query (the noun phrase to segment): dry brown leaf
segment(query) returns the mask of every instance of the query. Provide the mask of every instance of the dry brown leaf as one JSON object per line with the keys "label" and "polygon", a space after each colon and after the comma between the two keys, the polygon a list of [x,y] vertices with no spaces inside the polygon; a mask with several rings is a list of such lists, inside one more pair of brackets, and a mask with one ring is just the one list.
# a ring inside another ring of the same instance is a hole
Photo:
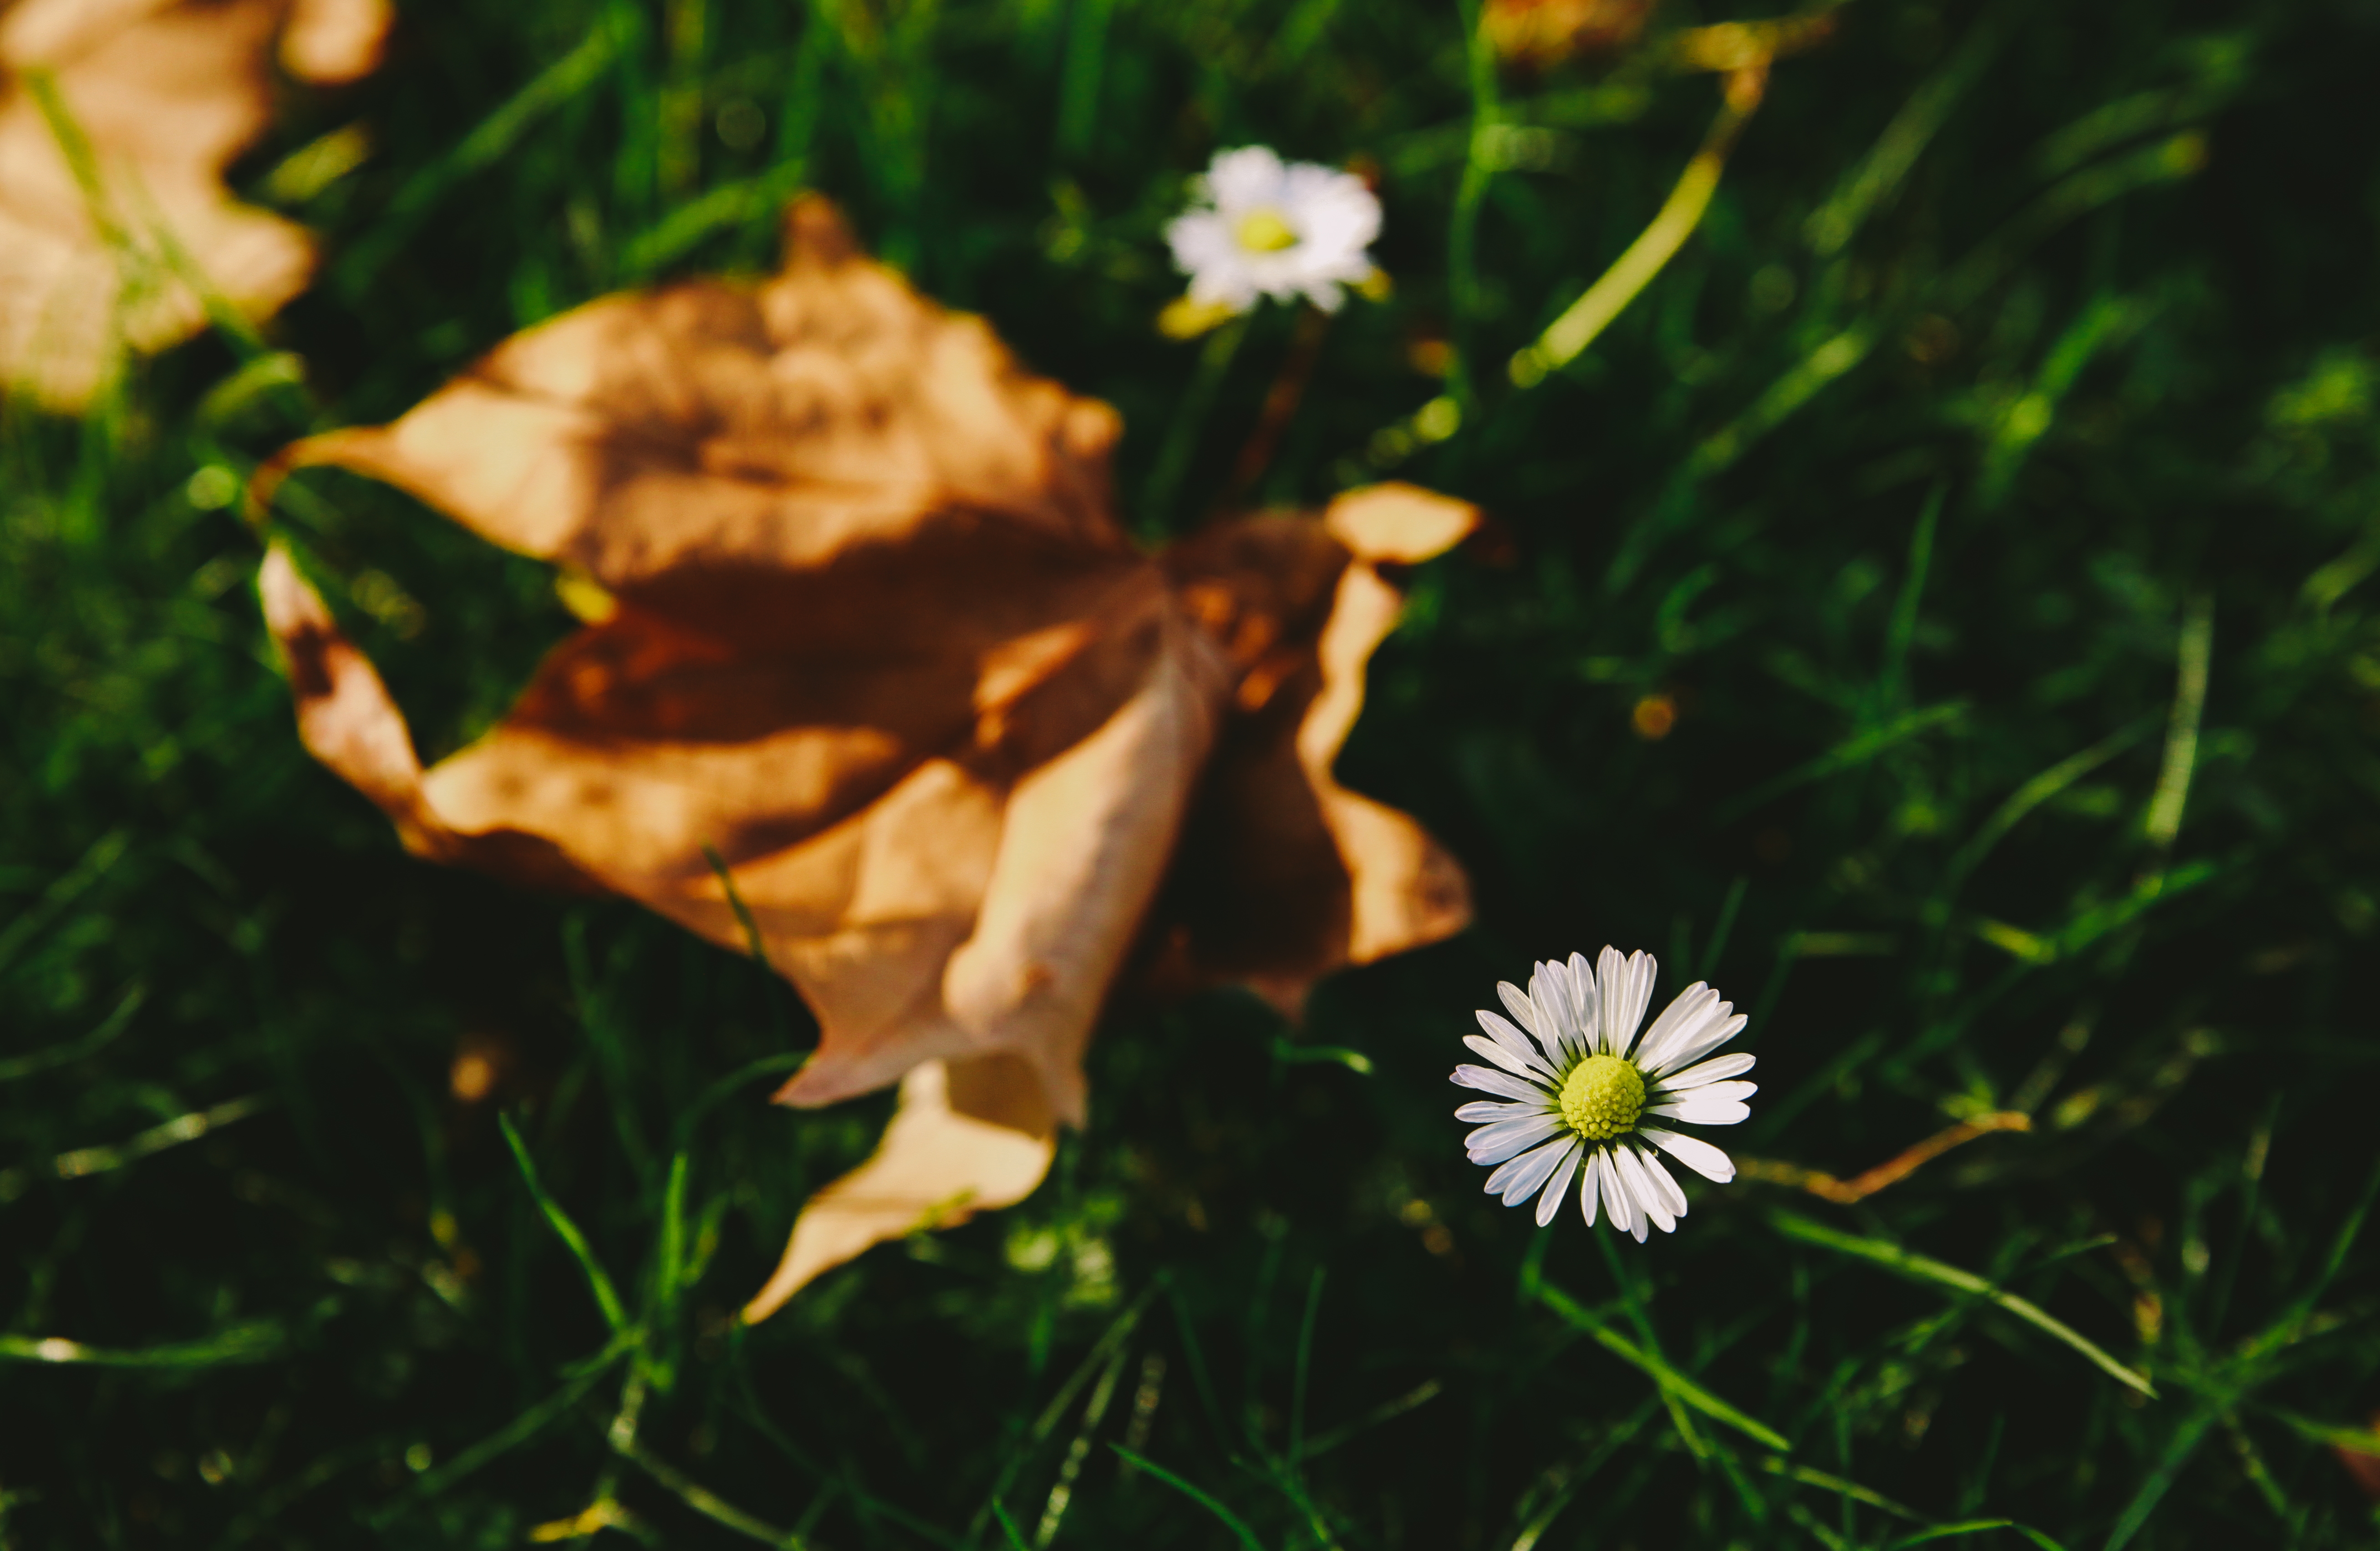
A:
{"label": "dry brown leaf", "polygon": [[[151,352],[188,337],[205,324],[206,304],[185,273],[193,267],[223,300],[246,316],[265,316],[300,291],[314,267],[312,242],[296,224],[234,201],[221,182],[225,169],[267,126],[274,47],[290,74],[322,85],[350,81],[376,66],[390,17],[385,0],[0,0],[0,375],[50,406],[69,410],[84,404],[113,371],[125,346]],[[37,88],[46,81],[67,120],[64,144]]]}
{"label": "dry brown leaf", "polygon": [[1131,547],[1109,511],[1113,412],[1023,371],[981,320],[943,312],[860,254],[832,206],[813,199],[793,208],[783,271],[758,286],[707,280],[601,300],[514,338],[391,426],[340,431],[296,444],[261,476],[261,491],[296,467],[334,464],[400,485],[499,544],[566,565],[601,620],[557,648],[498,729],[424,772],[397,709],[282,550],[261,576],[268,620],[288,660],[306,745],[392,816],[410,850],[525,882],[625,893],[722,945],[741,946],[742,929],[705,848],[716,848],[776,967],[798,986],[821,1024],[820,1048],[778,1098],[823,1105],[907,1078],[901,1112],[875,1158],[809,1207],[755,1318],[820,1270],[935,1215],[1020,1200],[1045,1169],[1055,1124],[1084,1118],[1082,1054],[1099,1008],[1137,940],[1151,940],[1158,978],[1178,985],[1244,979],[1289,1005],[1321,974],[1458,931],[1469,910],[1460,869],[1409,818],[1339,787],[1330,768],[1360,708],[1365,660],[1393,624],[1398,597],[1378,568],[1428,558],[1469,530],[1471,507],[1403,486],[1350,493],[1316,518],[1269,515],[1220,526],[1154,561]]}

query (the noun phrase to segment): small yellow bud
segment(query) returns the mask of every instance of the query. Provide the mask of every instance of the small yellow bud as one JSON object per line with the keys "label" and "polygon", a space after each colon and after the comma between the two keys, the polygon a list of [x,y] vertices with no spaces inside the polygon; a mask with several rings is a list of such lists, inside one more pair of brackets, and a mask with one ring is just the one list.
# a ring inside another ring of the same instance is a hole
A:
{"label": "small yellow bud", "polygon": [[1161,310],[1157,321],[1158,330],[1168,338],[1187,340],[1208,333],[1235,316],[1235,310],[1227,304],[1218,301],[1199,301],[1185,294],[1170,303]]}
{"label": "small yellow bud", "polygon": [[553,585],[557,598],[571,613],[584,623],[592,625],[605,624],[617,616],[619,606],[617,600],[590,576],[575,568],[565,568],[555,575]]}

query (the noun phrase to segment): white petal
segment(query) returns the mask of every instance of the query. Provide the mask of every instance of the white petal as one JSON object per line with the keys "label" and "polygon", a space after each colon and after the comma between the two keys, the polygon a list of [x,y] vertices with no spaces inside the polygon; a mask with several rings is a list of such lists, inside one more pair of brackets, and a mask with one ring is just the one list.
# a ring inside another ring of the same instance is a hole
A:
{"label": "white petal", "polygon": [[1573,952],[1568,962],[1572,1004],[1579,1017],[1582,1045],[1581,1054],[1595,1054],[1600,1048],[1600,1036],[1598,1000],[1593,967],[1582,953]]}
{"label": "white petal", "polygon": [[1621,1009],[1624,1027],[1632,1031],[1637,1029],[1643,1022],[1658,975],[1658,962],[1649,952],[1640,951],[1630,955],[1629,1003]]}
{"label": "white petal", "polygon": [[1179,264],[1186,270],[1200,268],[1217,261],[1236,245],[1228,222],[1211,210],[1194,210],[1178,216],[1166,226],[1165,236]]}
{"label": "white petal", "polygon": [[1706,1125],[1723,1125],[1739,1123],[1749,1117],[1749,1109],[1740,1101],[1725,1099],[1710,1100],[1702,1098],[1698,1091],[1671,1103],[1649,1106],[1642,1112],[1648,1117],[1675,1119],[1689,1123]]}
{"label": "white petal", "polygon": [[[1648,1215],[1644,1192],[1632,1181],[1623,1179],[1623,1187],[1627,1190],[1633,1209],[1630,1231],[1637,1242],[1641,1244],[1646,1242],[1652,1220]],[[1619,1149],[1614,1148],[1614,1165],[1618,1163]]]}
{"label": "white petal", "polygon": [[1718,1082],[1700,1085],[1677,1096],[1682,1101],[1731,1100],[1742,1101],[1747,1099],[1758,1091],[1758,1084],[1741,1080]]}
{"label": "white petal", "polygon": [[1536,1194],[1560,1162],[1575,1138],[1564,1137],[1549,1142],[1507,1163],[1489,1177],[1486,1189],[1490,1193],[1500,1190],[1505,1206],[1517,1206]]}
{"label": "white petal", "polygon": [[1599,1053],[1617,1053],[1618,1044],[1615,1030],[1620,1010],[1625,1000],[1627,973],[1625,957],[1608,943],[1597,956],[1597,971],[1599,1008],[1598,1026],[1600,1037]]}
{"label": "white petal", "polygon": [[1553,1071],[1540,1053],[1538,1046],[1530,1036],[1506,1019],[1486,1010],[1476,1010],[1475,1015],[1487,1035],[1529,1067],[1539,1070],[1550,1078]]}
{"label": "white petal", "polygon": [[1636,1149],[1638,1160],[1650,1182],[1662,1198],[1674,1218],[1682,1218],[1688,1213],[1688,1203],[1683,1192],[1650,1149],[1640,1146]]}
{"label": "white petal", "polygon": [[1597,964],[1602,1017],[1600,1021],[1607,1052],[1624,1057],[1642,1021],[1658,966],[1651,955],[1640,951],[1622,960],[1615,949],[1607,946]]}
{"label": "white petal", "polygon": [[1343,304],[1344,293],[1339,285],[1329,280],[1309,278],[1300,287],[1305,298],[1325,315],[1335,314]]}
{"label": "white petal", "polygon": [[1465,1063],[1458,1066],[1449,1080],[1457,1084],[1525,1102],[1550,1100],[1554,1096],[1543,1087],[1504,1072]]}
{"label": "white petal", "polygon": [[1756,1057],[1750,1053],[1740,1052],[1712,1059],[1659,1080],[1658,1085],[1666,1092],[1675,1093],[1736,1075],[1751,1069],[1756,1062]]}
{"label": "white petal", "polygon": [[1646,1029],[1633,1056],[1637,1066],[1647,1071],[1658,1070],[1670,1047],[1679,1038],[1699,1033],[1704,1016],[1719,1002],[1718,995],[1699,981],[1681,991]]}
{"label": "white petal", "polygon": [[1497,988],[1500,999],[1516,1022],[1542,1043],[1545,1036],[1538,1027],[1536,1009],[1521,988],[1510,982],[1500,982]]}
{"label": "white petal", "polygon": [[1380,223],[1380,203],[1360,176],[1311,163],[1293,163],[1285,169],[1284,201],[1301,219],[1301,228],[1310,241],[1325,245],[1362,247],[1377,236]]}
{"label": "white petal", "polygon": [[1655,1224],[1665,1232],[1674,1232],[1676,1223],[1684,1209],[1683,1195],[1665,1174],[1657,1181],[1648,1150],[1627,1143],[1616,1145],[1614,1150],[1623,1160],[1632,1192]]}
{"label": "white petal", "polygon": [[1549,1223],[1559,1209],[1585,1146],[1576,1138],[1572,1138],[1569,1147],[1541,1196],[1536,1213],[1536,1221],[1540,1228]]}
{"label": "white petal", "polygon": [[1562,1128],[1559,1115],[1541,1114],[1492,1123],[1468,1133],[1464,1143],[1472,1161],[1480,1164],[1497,1164],[1518,1154]]}
{"label": "white petal", "polygon": [[1586,1153],[1582,1166],[1578,1186],[1581,1209],[1586,1225],[1590,1228],[1596,1225],[1600,1196],[1600,1181],[1601,1166],[1599,1150],[1591,1150]]}
{"label": "white petal", "polygon": [[1630,1232],[1643,1242],[1642,1213],[1621,1176],[1611,1149],[1608,1146],[1599,1150],[1599,1175],[1606,1215],[1616,1229]]}
{"label": "white petal", "polygon": [[1674,1232],[1676,1218],[1646,1173],[1634,1149],[1622,1144],[1612,1149],[1614,1160],[1632,1197],[1639,1209],[1640,1222],[1646,1218],[1666,1232]]}
{"label": "white petal", "polygon": [[1466,1103],[1454,1111],[1454,1118],[1468,1122],[1491,1122],[1518,1118],[1530,1113],[1544,1112],[1547,1107],[1542,1103],[1500,1103],[1483,1100]]}
{"label": "white petal", "polygon": [[1723,1151],[1702,1140],[1657,1128],[1640,1128],[1639,1135],[1651,1142],[1687,1167],[1713,1181],[1724,1183],[1734,1179],[1735,1170],[1730,1158]]}
{"label": "white petal", "polygon": [[1191,299],[1201,305],[1220,305],[1233,312],[1245,312],[1254,306],[1260,293],[1260,287],[1245,264],[1233,260],[1206,266],[1194,273],[1188,291]]}
{"label": "white petal", "polygon": [[1481,1036],[1464,1036],[1463,1043],[1476,1053],[1517,1076],[1525,1077],[1541,1075],[1549,1076],[1539,1062],[1518,1056],[1497,1042]]}
{"label": "white petal", "polygon": [[1227,212],[1262,206],[1277,206],[1286,200],[1285,169],[1278,154],[1265,146],[1252,146],[1217,153],[1206,176],[1207,190],[1216,205]]}
{"label": "white petal", "polygon": [[1576,1016],[1568,995],[1568,976],[1559,964],[1548,963],[1537,964],[1530,981],[1529,993],[1532,1002],[1539,1010],[1541,1038],[1546,1044],[1549,1055],[1561,1061],[1567,1047],[1575,1039],[1578,1030]]}
{"label": "white petal", "polygon": [[1708,1014],[1711,1021],[1691,1037],[1683,1037],[1674,1042],[1658,1067],[1648,1070],[1648,1074],[1657,1077],[1668,1070],[1682,1068],[1698,1060],[1730,1039],[1745,1026],[1749,1019],[1741,1013],[1729,1017],[1732,1003],[1721,1002]]}

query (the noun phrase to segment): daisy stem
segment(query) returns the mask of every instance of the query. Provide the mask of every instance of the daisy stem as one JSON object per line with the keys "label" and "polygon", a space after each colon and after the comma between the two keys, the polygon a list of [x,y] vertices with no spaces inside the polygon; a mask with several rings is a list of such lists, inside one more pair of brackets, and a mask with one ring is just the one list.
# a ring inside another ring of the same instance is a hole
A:
{"label": "daisy stem", "polygon": [[1173,416],[1144,493],[1139,527],[1145,536],[1160,536],[1168,530],[1169,518],[1214,399],[1248,330],[1252,312],[1240,314],[1210,335],[1201,352],[1197,365]]}
{"label": "daisy stem", "polygon": [[1658,1342],[1629,1271],[1611,1242],[1609,1235],[1597,1233],[1596,1242],[1610,1271],[1629,1322],[1647,1349],[1658,1354]]}
{"label": "daisy stem", "polygon": [[[1657,1382],[1670,1371],[1656,1333],[1631,1276],[1609,1233],[1599,1232],[1593,1236],[1609,1268],[1628,1318],[1651,1363],[1658,1366]],[[1682,1443],[1696,1459],[1707,1459],[1711,1451],[1668,1383],[1660,1382],[1662,1401]]]}
{"label": "daisy stem", "polygon": [[1213,504],[1219,513],[1236,507],[1250,495],[1268,468],[1283,433],[1295,417],[1317,363],[1332,316],[1310,306],[1301,309],[1290,346],[1255,425],[1237,456],[1225,487]]}

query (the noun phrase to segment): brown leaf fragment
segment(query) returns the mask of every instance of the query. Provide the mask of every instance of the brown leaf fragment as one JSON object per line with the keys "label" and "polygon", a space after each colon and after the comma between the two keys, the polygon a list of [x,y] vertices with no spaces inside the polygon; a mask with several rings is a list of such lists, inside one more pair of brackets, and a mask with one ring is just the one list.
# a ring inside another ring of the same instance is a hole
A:
{"label": "brown leaf fragment", "polygon": [[[392,816],[411,850],[529,883],[595,886],[632,897],[722,945],[743,946],[737,902],[820,1022],[820,1048],[777,1097],[808,1107],[905,1081],[902,1111],[877,1158],[813,1203],[757,1311],[960,1194],[979,1207],[1020,1200],[1046,1165],[1052,1126],[1084,1119],[1083,1052],[1099,1010],[1160,896],[1195,902],[1187,980],[1252,979],[1286,1002],[1327,969],[1448,935],[1468,919],[1461,872],[1409,818],[1339,787],[1330,767],[1361,705],[1364,661],[1393,624],[1398,596],[1378,569],[1436,554],[1469,529],[1471,508],[1401,486],[1345,496],[1322,517],[1259,517],[1216,529],[1160,563],[1132,549],[1108,506],[1113,412],[1024,371],[980,320],[943,312],[863,256],[831,206],[812,199],[793,208],[782,273],[754,286],[706,280],[602,299],[512,339],[396,422],[300,442],[260,475],[260,493],[296,467],[334,464],[403,486],[497,543],[560,563],[588,626],[554,648],[501,725],[425,773],[381,684],[280,553],[267,563],[268,620],[289,659],[307,746]],[[1218,842],[1202,892],[1162,886],[1186,823]]]}
{"label": "brown leaf fragment", "polygon": [[432,854],[443,842],[444,826],[429,814],[420,788],[421,768],[401,714],[374,667],[343,635],[324,601],[300,574],[285,547],[270,549],[257,578],[266,624],[282,652],[296,702],[301,740],[312,754],[395,818],[409,850]]}
{"label": "brown leaf fragment", "polygon": [[300,739],[311,754],[389,814],[408,851],[434,861],[464,861],[516,878],[566,891],[598,891],[601,886],[571,866],[548,839],[533,833],[500,828],[465,836],[455,831],[428,799],[417,754],[402,715],[371,662],[346,638],[320,595],[301,576],[285,547],[271,548],[259,572],[259,592],[267,626],[282,653],[296,701]]}
{"label": "brown leaf fragment", "polygon": [[1319,522],[1294,516],[1256,517],[1217,527],[1186,541],[1165,558],[1189,609],[1232,654],[1239,673],[1232,709],[1160,913],[1165,933],[1151,976],[1162,988],[1244,980],[1293,1012],[1322,974],[1447,938],[1469,922],[1468,887],[1458,865],[1407,816],[1342,788],[1330,769],[1361,709],[1366,663],[1394,624],[1401,598],[1377,567],[1423,561],[1456,544],[1476,522],[1475,508],[1410,486],[1390,484],[1347,493],[1333,503]]}
{"label": "brown leaf fragment", "polygon": [[1054,1154],[1055,1124],[1034,1072],[1011,1058],[992,1057],[959,1061],[929,1061],[915,1067],[902,1079],[900,1107],[870,1159],[816,1194],[804,1208],[780,1266],[742,1312],[747,1323],[766,1318],[815,1277],[879,1242],[964,1221],[976,1211],[1014,1206],[1039,1184]]}
{"label": "brown leaf fragment", "polygon": [[274,45],[291,74],[322,85],[348,81],[376,66],[390,18],[382,0],[19,0],[0,6],[0,375],[50,407],[71,410],[83,405],[112,374],[125,347],[152,352],[188,337],[205,324],[208,308],[188,272],[238,313],[266,316],[301,290],[314,268],[312,240],[289,221],[235,202],[221,182],[226,166],[267,127]]}
{"label": "brown leaf fragment", "polygon": [[284,67],[295,77],[323,87],[349,83],[371,72],[381,63],[392,18],[387,0],[293,0],[281,39],[280,55]]}

